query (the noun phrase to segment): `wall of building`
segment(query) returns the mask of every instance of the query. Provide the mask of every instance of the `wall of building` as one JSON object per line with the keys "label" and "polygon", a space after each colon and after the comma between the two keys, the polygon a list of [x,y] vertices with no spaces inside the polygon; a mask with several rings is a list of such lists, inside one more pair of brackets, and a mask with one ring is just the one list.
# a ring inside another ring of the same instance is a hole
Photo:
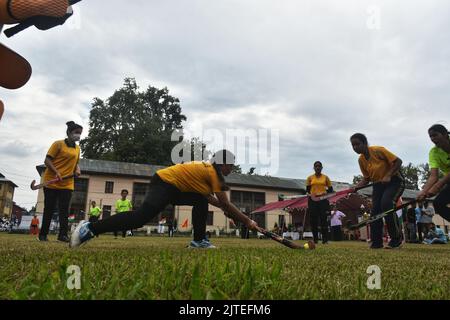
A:
{"label": "wall of building", "polygon": [[0,183],[0,216],[4,216],[11,217],[13,206],[14,188],[10,183],[4,182],[6,183]]}

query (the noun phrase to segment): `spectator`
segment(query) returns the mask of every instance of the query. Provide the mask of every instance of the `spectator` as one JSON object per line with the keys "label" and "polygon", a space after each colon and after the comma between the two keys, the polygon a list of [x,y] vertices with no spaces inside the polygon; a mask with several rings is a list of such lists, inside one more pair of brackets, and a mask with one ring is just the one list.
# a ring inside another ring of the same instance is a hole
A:
{"label": "spectator", "polygon": [[431,206],[430,207],[428,201],[425,201],[423,207],[420,223],[422,223],[422,230],[425,237],[429,232],[430,230],[429,231],[430,224],[433,222],[434,210]]}
{"label": "spectator", "polygon": [[274,224],[274,229],[273,227],[272,232],[278,235],[280,234],[280,229],[277,223]]}
{"label": "spectator", "polygon": [[425,235],[424,232],[425,228],[422,222],[421,221],[423,214],[424,216],[423,208],[423,204],[421,201],[415,209],[417,226],[418,238],[419,242],[423,242],[424,236]]}
{"label": "spectator", "polygon": [[437,227],[434,223],[430,223],[428,227],[429,231],[427,236],[423,243],[426,244],[447,244],[448,241],[446,236],[443,230]]}
{"label": "spectator", "polygon": [[166,220],[165,217],[162,217],[160,221],[159,220],[158,229],[158,233],[160,234],[164,234],[164,225],[166,224]]}
{"label": "spectator", "polygon": [[331,212],[331,219],[332,239],[334,241],[342,241],[342,219],[347,216],[342,212],[338,210],[335,207]]}
{"label": "spectator", "polygon": [[416,216],[416,209],[414,206],[410,205],[407,210],[407,228],[409,236],[409,243],[420,243],[417,239]]}
{"label": "spectator", "polygon": [[169,237],[173,237],[174,235],[174,220],[171,218],[169,218],[167,223],[168,227],[168,233]]}
{"label": "spectator", "polygon": [[39,233],[39,226],[40,222],[37,216],[38,215],[34,215],[32,221],[31,220],[30,230],[30,234],[33,235],[38,235]]}

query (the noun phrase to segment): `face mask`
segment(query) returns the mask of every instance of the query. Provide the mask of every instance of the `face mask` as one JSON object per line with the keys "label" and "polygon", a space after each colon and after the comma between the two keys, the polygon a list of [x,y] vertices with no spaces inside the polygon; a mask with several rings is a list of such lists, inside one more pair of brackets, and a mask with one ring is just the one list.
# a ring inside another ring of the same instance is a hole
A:
{"label": "face mask", "polygon": [[81,134],[73,134],[72,133],[71,138],[74,142],[77,142],[81,140]]}

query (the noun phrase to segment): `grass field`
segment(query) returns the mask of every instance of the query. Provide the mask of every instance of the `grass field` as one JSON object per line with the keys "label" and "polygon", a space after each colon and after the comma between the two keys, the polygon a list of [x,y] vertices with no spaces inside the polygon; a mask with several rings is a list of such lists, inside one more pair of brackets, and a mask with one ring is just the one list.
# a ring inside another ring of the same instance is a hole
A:
{"label": "grass field", "polygon": [[[70,250],[50,237],[51,242],[45,244],[37,242],[32,236],[0,234],[0,299],[203,299],[288,300],[313,299],[450,299],[450,246],[405,245],[401,250],[368,250],[366,243],[354,242],[333,243],[326,246],[320,245],[316,251],[296,251],[286,248],[271,240],[246,240],[222,238],[212,240],[219,248],[212,251],[186,249],[189,238],[136,237],[116,240],[110,236],[104,236],[75,251]],[[68,290],[66,283],[70,275],[65,272],[70,265],[78,265],[81,270],[81,290]],[[370,275],[365,272],[370,265],[378,265],[382,270],[380,290],[369,290],[366,284]]]}

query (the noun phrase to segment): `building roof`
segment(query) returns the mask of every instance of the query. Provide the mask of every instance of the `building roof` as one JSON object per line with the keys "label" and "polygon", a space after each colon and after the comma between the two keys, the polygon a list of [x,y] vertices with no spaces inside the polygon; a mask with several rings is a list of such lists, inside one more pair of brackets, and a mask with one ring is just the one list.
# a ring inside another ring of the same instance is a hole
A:
{"label": "building roof", "polygon": [[15,188],[19,188],[18,187],[15,183],[8,179],[2,174],[0,172],[0,183],[6,183],[11,185]]}
{"label": "building roof", "polygon": [[[165,168],[164,166],[160,166],[130,163],[109,161],[100,160],[80,159],[80,168],[82,172],[87,174],[110,175],[128,176],[133,177],[145,178],[147,179],[154,175],[156,171]],[[36,167],[40,175],[45,169],[45,165],[41,165]]]}
{"label": "building roof", "polygon": [[283,190],[290,191],[301,192],[305,192],[306,185],[305,180],[284,178],[265,176],[254,175],[236,174],[234,173],[225,178],[225,182],[231,186],[236,185],[249,187],[264,188]]}
{"label": "building roof", "polygon": [[[82,172],[88,174],[125,176],[148,179],[152,176],[159,170],[165,168],[165,166],[161,166],[110,161],[85,159],[80,159],[80,168]],[[272,189],[283,191],[288,191],[292,192],[305,193],[306,185],[306,180],[302,179],[294,179],[266,176],[239,174],[234,173],[225,178],[227,184],[231,186],[251,187],[255,188]],[[340,182],[333,182],[333,186],[335,190],[340,190],[350,188],[352,184]],[[405,190],[402,198],[410,199],[414,198],[418,191],[409,190]],[[370,196],[372,192],[372,187],[359,192],[365,195]],[[45,170],[45,166],[41,165],[36,167],[40,175]]]}

